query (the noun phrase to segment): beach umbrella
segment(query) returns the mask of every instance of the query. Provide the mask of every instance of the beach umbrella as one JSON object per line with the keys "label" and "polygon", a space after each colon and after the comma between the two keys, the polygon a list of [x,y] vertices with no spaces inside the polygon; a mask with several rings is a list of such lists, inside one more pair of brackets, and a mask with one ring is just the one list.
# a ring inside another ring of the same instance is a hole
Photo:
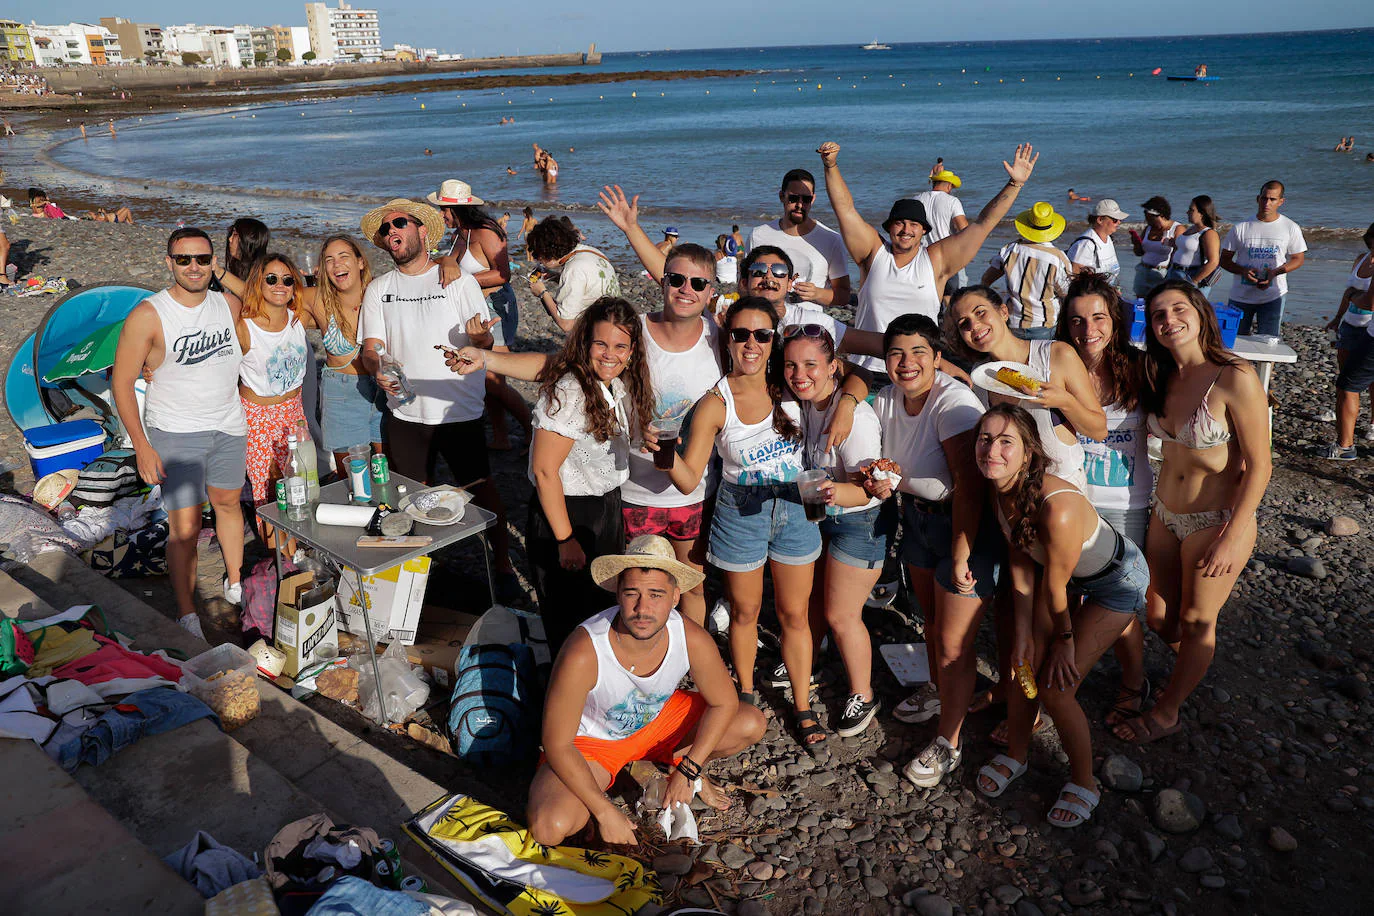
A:
{"label": "beach umbrella", "polygon": [[71,348],[43,378],[47,382],[76,378],[84,374],[109,369],[113,364],[123,322],[122,320],[98,329]]}

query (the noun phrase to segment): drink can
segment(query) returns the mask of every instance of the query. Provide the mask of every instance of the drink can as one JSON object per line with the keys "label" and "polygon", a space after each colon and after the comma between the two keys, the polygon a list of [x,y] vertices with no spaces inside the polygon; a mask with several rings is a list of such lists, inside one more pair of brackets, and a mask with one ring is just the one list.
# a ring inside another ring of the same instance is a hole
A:
{"label": "drink can", "polygon": [[287,511],[288,507],[286,484],[284,479],[278,479],[275,485],[277,505],[279,512],[284,513]]}
{"label": "drink can", "polygon": [[404,877],[399,888],[404,891],[408,891],[416,893],[427,893],[428,889],[427,885],[421,877],[414,875]]}
{"label": "drink can", "polygon": [[387,457],[382,454],[375,454],[370,458],[371,475],[372,481],[377,484],[384,484],[388,483],[390,479],[389,472],[389,463]]}
{"label": "drink can", "polygon": [[379,850],[381,857],[391,865],[394,872],[400,875],[401,871],[401,857],[393,841],[383,837],[379,842]]}
{"label": "drink can", "polygon": [[337,877],[337,869],[333,866],[327,866],[318,873],[315,880],[318,884],[325,884],[331,882]]}
{"label": "drink can", "polygon": [[401,878],[390,863],[384,858],[377,861],[374,866],[374,875],[375,883],[379,886],[395,890],[399,890]]}

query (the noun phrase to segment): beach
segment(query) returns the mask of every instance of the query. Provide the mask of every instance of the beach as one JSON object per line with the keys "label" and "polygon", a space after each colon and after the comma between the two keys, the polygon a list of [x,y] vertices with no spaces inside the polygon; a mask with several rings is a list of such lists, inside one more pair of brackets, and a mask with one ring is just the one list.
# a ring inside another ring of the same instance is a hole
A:
{"label": "beach", "polygon": [[[1108,659],[1088,677],[1082,696],[1092,718],[1103,800],[1089,826],[1073,832],[1046,826],[1043,813],[1065,778],[1064,756],[1053,729],[1035,740],[1029,773],[1004,800],[987,801],[973,791],[974,772],[997,750],[986,740],[998,714],[971,717],[963,767],[939,789],[916,790],[895,770],[925,746],[930,728],[897,724],[887,713],[906,693],[880,666],[874,682],[885,711],[860,737],[831,740],[815,758],[800,748],[791,733],[782,696],[763,694],[770,728],[762,743],[711,771],[734,790],[731,812],[701,814],[703,848],[684,851],[656,841],[636,853],[658,870],[671,897],[740,914],[851,913],[983,914],[1126,913],[1328,914],[1365,911],[1374,899],[1363,879],[1374,820],[1374,711],[1369,682],[1374,658],[1374,460],[1335,464],[1314,456],[1332,437],[1332,427],[1313,418],[1332,403],[1333,354],[1327,337],[1318,327],[1289,322],[1283,336],[1300,358],[1274,372],[1274,477],[1259,513],[1259,545],[1220,618],[1217,656],[1202,686],[1184,709],[1185,735],[1140,749],[1113,739],[1097,724],[1117,691],[1118,670]],[[166,285],[165,228],[24,218],[6,227],[21,273],[63,276],[79,286],[125,278],[156,288]],[[453,791],[466,791],[519,815],[530,772],[483,772],[374,727],[346,707],[318,697],[311,706]],[[510,519],[516,566],[524,571],[521,530],[530,491],[522,456],[492,462]],[[8,359],[53,301],[0,294],[0,352]],[[217,597],[222,567],[216,549],[202,549],[201,580],[208,634],[233,635],[235,613]],[[517,284],[521,313],[519,349],[551,350],[562,337],[522,284]],[[442,589],[431,583],[430,595],[482,595],[479,553],[446,562]],[[15,469],[1,480],[5,489],[27,493],[32,485],[18,432],[4,423],[0,454]],[[823,662],[832,685],[820,690],[822,720],[833,726],[844,698],[842,665],[829,656]],[[624,293],[642,310],[659,306],[658,289],[621,260]],[[906,620],[891,612],[873,612],[869,623],[880,643],[914,639]],[[120,580],[119,584],[172,617],[175,613],[164,581]],[[1150,636],[1146,660],[1151,682],[1161,684],[1170,666],[1166,648]],[[280,246],[297,257],[315,248],[315,236],[281,233]],[[720,865],[708,881],[693,883],[693,860]],[[1330,534],[1336,516],[1353,519],[1357,534]],[[244,209],[275,228],[279,220],[272,209]],[[612,795],[632,802],[636,792],[621,782]],[[991,629],[979,639],[982,657],[991,658]],[[1184,805],[1170,807],[1167,788],[1183,792]],[[388,269],[387,257],[369,248],[375,267]],[[1316,284],[1313,274],[1300,271],[1292,284]],[[210,231],[222,251],[223,228]]]}

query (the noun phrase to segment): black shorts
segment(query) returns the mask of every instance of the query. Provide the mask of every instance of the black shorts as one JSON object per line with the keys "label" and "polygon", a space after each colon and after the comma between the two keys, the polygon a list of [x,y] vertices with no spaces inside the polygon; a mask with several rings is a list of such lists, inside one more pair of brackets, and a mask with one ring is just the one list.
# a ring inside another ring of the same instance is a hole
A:
{"label": "black shorts", "polygon": [[1374,336],[1366,333],[1348,353],[1342,369],[1337,378],[1336,386],[1340,391],[1360,393],[1374,384]]}
{"label": "black shorts", "polygon": [[490,470],[483,418],[435,425],[428,425],[402,420],[393,415],[388,417],[385,429],[386,452],[392,468],[401,475],[433,485],[437,459],[442,455],[458,485],[466,485],[490,476]]}

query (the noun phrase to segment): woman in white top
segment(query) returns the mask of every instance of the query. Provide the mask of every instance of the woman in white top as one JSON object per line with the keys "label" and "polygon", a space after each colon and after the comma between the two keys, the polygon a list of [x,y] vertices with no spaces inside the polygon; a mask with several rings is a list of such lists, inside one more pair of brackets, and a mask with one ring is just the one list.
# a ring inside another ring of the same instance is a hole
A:
{"label": "woman in white top", "polygon": [[1135,298],[1143,298],[1155,286],[1164,281],[1171,261],[1176,237],[1182,233],[1185,227],[1171,218],[1171,206],[1163,196],[1153,196],[1142,205],[1146,223],[1146,232],[1143,237],[1134,231],[1130,232],[1134,253],[1141,258],[1136,267],[1133,290]]}
{"label": "woman in white top", "polygon": [[[1363,234],[1363,241],[1368,250],[1356,259],[1352,267],[1338,311],[1331,321],[1324,327],[1326,331],[1337,331],[1336,344],[1338,369],[1343,368],[1350,353],[1368,334],[1374,311],[1367,307],[1370,303],[1364,299],[1362,308],[1359,303],[1370,288],[1374,272],[1374,223]],[[1366,434],[1367,439],[1374,440],[1374,401],[1371,405],[1371,422]],[[1325,422],[1332,422],[1336,420],[1335,412],[1327,408],[1321,418]],[[1374,386],[1370,387],[1370,394],[1374,399]]]}
{"label": "woman in white top", "polygon": [[738,267],[737,256],[730,252],[731,237],[726,234],[721,234],[716,237],[715,263],[716,281],[718,286],[725,287],[738,282]]}
{"label": "woman in white top", "polygon": [[774,584],[774,603],[781,630],[782,658],[793,693],[796,723],[801,741],[808,746],[826,740],[826,734],[810,707],[813,646],[808,614],[815,562],[823,548],[818,525],[806,519],[796,480],[803,468],[803,447],[797,402],[784,399],[777,312],[766,299],[748,296],[730,305],[721,334],[724,378],[697,402],[684,453],[676,453],[669,477],[682,493],[694,491],[715,451],[720,454],[722,470],[709,537],[707,559],[724,573],[726,596],[731,607],[730,652],[742,700],[758,706],[754,683],[758,619],[763,605],[764,565],[770,565]]}
{"label": "woman in white top", "polygon": [[[1071,780],[1063,787],[1046,820],[1060,828],[1077,827],[1089,819],[1100,798],[1095,788],[1090,727],[1076,696],[1085,676],[1145,604],[1150,572],[1139,548],[1104,522],[1078,489],[1047,471],[1048,462],[1030,414],[1019,406],[1003,404],[990,408],[979,423],[976,444],[976,466],[990,484],[999,527],[1007,542],[1014,617],[1014,636],[1006,669],[1009,734],[1008,753],[998,755],[979,771],[978,788],[985,796],[996,797],[1026,771],[1037,701],[1026,696],[1021,680],[1027,668],[1038,675],[1038,695],[1055,722],[1071,767]],[[1023,669],[1019,675],[1011,675],[1012,666]]]}
{"label": "woman in white top", "polygon": [[1216,228],[1218,220],[1212,199],[1206,195],[1199,195],[1191,200],[1187,215],[1189,224],[1184,231],[1174,237],[1174,248],[1166,278],[1186,280],[1205,292],[1209,291],[1219,276],[1221,240]]}
{"label": "woman in white top", "polygon": [[534,411],[534,433],[529,462],[529,476],[538,497],[530,500],[526,534],[526,550],[550,649],[554,654],[576,627],[606,605],[606,595],[589,576],[588,565],[596,557],[620,552],[625,547],[619,487],[627,479],[630,442],[644,439],[645,426],[652,417],[653,393],[643,352],[641,324],[633,307],[623,299],[605,296],[591,305],[574,323],[563,348],[539,373],[539,396]]}

